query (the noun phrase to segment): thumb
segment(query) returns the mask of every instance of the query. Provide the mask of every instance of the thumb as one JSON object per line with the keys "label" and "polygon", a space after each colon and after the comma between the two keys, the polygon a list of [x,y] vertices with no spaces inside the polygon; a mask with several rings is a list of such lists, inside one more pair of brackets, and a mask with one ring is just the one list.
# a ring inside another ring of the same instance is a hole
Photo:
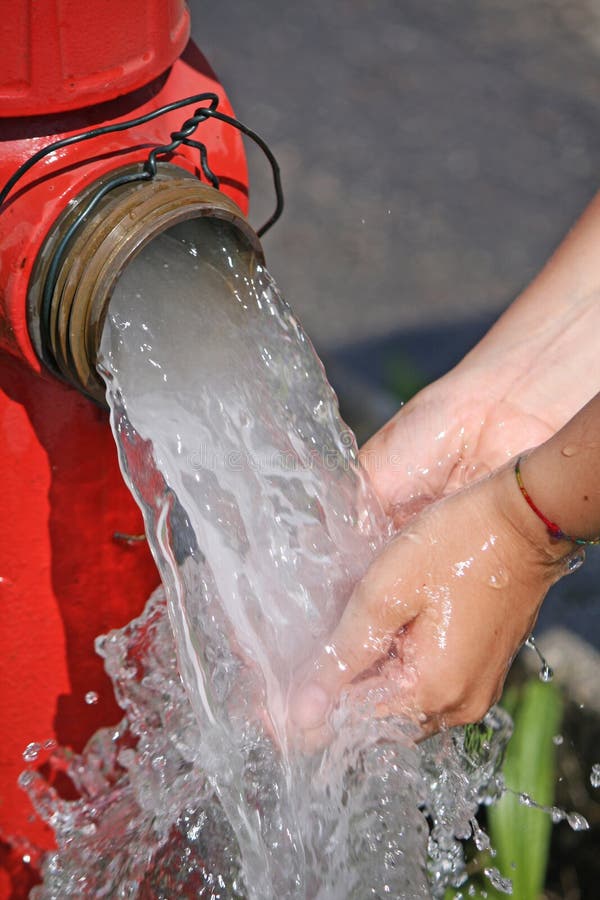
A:
{"label": "thumb", "polygon": [[[417,396],[398,412],[396,416],[366,442],[360,450],[359,457],[362,466],[366,471],[385,511],[394,517],[397,527],[441,494],[446,475],[445,468],[438,463],[443,456],[441,444],[431,438],[432,424],[428,419]],[[414,460],[419,460],[419,465],[415,465]]]}
{"label": "thumb", "polygon": [[418,615],[420,598],[416,591],[407,589],[408,580],[398,573],[407,570],[407,550],[411,544],[407,535],[399,535],[384,550],[371,566],[363,579],[355,588],[339,623],[327,644],[310,667],[310,674],[291,697],[290,714],[294,723],[302,730],[312,730],[322,725],[343,688],[360,675],[373,669],[382,659],[386,659],[397,631]]}

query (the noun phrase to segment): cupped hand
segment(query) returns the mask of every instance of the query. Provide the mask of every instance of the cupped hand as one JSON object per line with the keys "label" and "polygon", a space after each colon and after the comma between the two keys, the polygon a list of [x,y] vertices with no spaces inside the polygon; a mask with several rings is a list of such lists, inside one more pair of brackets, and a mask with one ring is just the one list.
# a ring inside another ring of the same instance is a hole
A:
{"label": "cupped hand", "polygon": [[513,656],[530,633],[547,590],[564,572],[570,544],[549,548],[544,527],[531,514],[518,489],[511,465],[432,505],[413,517],[377,558],[354,591],[339,624],[291,701],[291,718],[310,746],[327,741],[327,719],[344,691],[351,707],[371,707],[369,715],[403,715],[418,723],[422,736],[442,728],[479,720],[499,697]]}
{"label": "cupped hand", "polygon": [[398,526],[429,503],[485,476],[524,450],[542,443],[563,425],[571,412],[562,401],[555,403],[548,397],[542,399],[527,388],[526,379],[521,379],[513,372],[510,377],[493,367],[476,368],[463,364],[417,394],[377,433],[361,449],[360,457],[386,511],[393,515]]}

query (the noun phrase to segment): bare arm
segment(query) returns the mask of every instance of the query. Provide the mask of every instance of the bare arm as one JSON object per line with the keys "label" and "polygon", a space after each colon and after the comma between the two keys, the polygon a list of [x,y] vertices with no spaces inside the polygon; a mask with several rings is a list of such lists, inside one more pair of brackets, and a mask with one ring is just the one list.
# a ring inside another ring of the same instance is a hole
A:
{"label": "bare arm", "polygon": [[520,470],[527,492],[544,515],[572,537],[594,539],[600,532],[600,198],[599,194],[540,274],[457,367],[416,396],[363,448],[362,458],[384,505],[405,527],[376,560],[354,592],[338,626],[292,702],[291,715],[311,744],[326,739],[327,715],[343,690],[378,715],[401,713],[419,721],[423,733],[480,718],[500,694],[512,658],[531,631],[548,588],[568,571],[566,562],[577,548],[572,542],[554,539],[524,499],[514,474],[515,457],[524,453]]}
{"label": "bare arm", "polygon": [[[521,347],[525,357],[554,341],[559,343],[566,324],[578,319],[588,307],[590,297],[600,298],[600,193],[598,193],[536,278],[511,305],[477,346],[466,358],[471,362],[479,361],[489,353],[504,352]],[[575,359],[575,365],[582,365]],[[584,333],[577,335],[583,339]],[[588,340],[592,344],[592,334]]]}
{"label": "bare arm", "polygon": [[510,306],[474,349],[464,359],[458,368],[496,368],[496,376],[505,388],[505,399],[525,407],[543,418],[548,410],[552,425],[560,427],[600,389],[600,207],[599,192],[534,280]]}
{"label": "bare arm", "polygon": [[[544,444],[525,456],[521,466],[524,484],[533,501],[548,519],[557,524],[565,534],[587,540],[595,539],[600,536],[600,394],[598,394],[555,435]],[[550,547],[563,554],[564,549],[559,542],[550,541]]]}
{"label": "bare arm", "polygon": [[362,450],[363,461],[386,508],[405,507],[410,511],[495,469],[520,452],[545,441],[560,428],[600,390],[600,195],[596,197],[540,274],[500,318],[480,342],[451,372],[416,395]]}

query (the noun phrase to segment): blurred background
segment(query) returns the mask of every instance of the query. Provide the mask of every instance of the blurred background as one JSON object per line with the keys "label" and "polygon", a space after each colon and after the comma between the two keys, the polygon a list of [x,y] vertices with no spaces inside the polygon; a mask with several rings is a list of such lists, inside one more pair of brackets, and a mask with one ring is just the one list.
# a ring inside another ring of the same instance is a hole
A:
{"label": "blurred background", "polygon": [[[452,366],[535,274],[598,188],[600,84],[600,4],[595,0],[310,0],[288,4],[275,0],[221,0],[214,4],[191,0],[193,35],[228,91],[238,117],[266,138],[281,164],[286,201],[283,218],[263,240],[269,267],[321,354],[347,420],[362,442],[414,391]],[[545,604],[542,629],[560,621],[600,647],[599,563],[591,549],[589,563],[576,578],[563,580],[555,602]],[[264,158],[250,145],[251,220],[257,227],[273,210],[273,192]]]}
{"label": "blurred background", "polygon": [[[600,55],[600,4],[595,0],[310,0],[298,4],[273,0],[219,0],[219,4],[191,0],[193,34],[228,91],[238,116],[267,139],[281,164],[286,200],[284,216],[264,241],[269,266],[324,359],[345,413],[363,440],[391,413],[402,395],[446,370],[534,275],[598,187]],[[251,147],[251,220],[258,226],[272,210],[272,190],[264,160]]]}

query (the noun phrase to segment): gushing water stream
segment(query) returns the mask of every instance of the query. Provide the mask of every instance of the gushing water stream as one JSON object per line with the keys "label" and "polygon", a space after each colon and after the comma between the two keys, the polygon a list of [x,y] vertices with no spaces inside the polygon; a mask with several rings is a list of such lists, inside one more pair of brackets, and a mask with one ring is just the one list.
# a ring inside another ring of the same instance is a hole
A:
{"label": "gushing water stream", "polygon": [[501,716],[490,714],[474,751],[459,730],[415,746],[406,722],[372,718],[368,698],[362,710],[339,707],[333,716],[333,741],[324,749],[307,754],[297,745],[288,723],[288,698],[303,665],[326,640],[357,581],[390,535],[390,527],[358,462],[355,440],[339,418],[336,400],[311,345],[268,274],[232,227],[198,220],[175,228],[151,243],[126,270],[113,297],[103,337],[101,366],[123,473],[144,514],[147,534],[164,583],[139,619],[97,641],[125,716],[120,726],[98,732],[81,757],[60,756],[82,799],[65,802],[32,770],[22,778],[38,809],[56,830],[59,851],[45,860],[43,885],[34,891],[34,898],[96,897],[345,898],[441,896],[445,884],[462,874],[461,838],[471,833],[471,822],[484,792],[495,790],[495,769],[509,728]]}

